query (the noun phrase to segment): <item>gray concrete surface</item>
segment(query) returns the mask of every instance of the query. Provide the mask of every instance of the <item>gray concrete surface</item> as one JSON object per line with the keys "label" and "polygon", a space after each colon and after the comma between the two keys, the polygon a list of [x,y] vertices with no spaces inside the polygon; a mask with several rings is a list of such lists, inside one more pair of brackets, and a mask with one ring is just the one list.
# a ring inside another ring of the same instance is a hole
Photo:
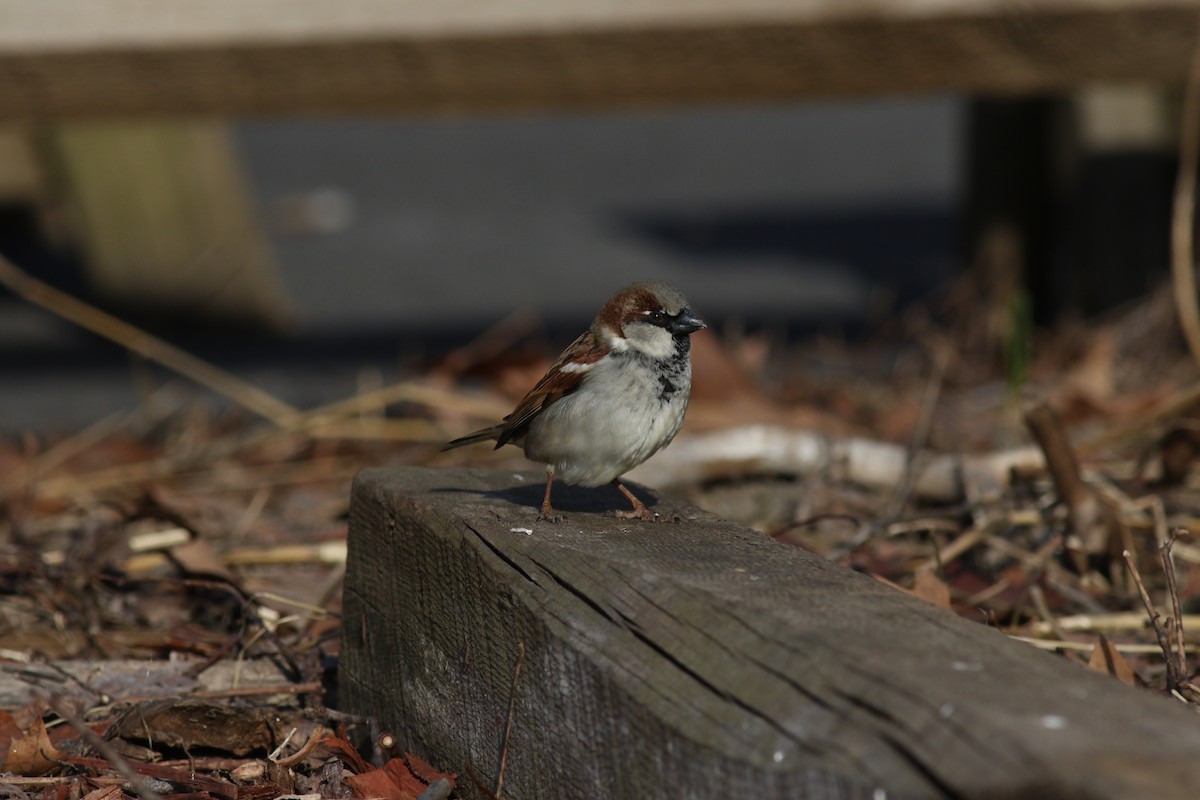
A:
{"label": "gray concrete surface", "polygon": [[[278,253],[297,324],[291,340],[270,341],[210,331],[172,331],[179,343],[302,406],[353,392],[362,368],[377,369],[386,379],[433,349],[477,331],[519,307],[530,307],[564,332],[582,327],[609,293],[632,280],[659,278],[678,283],[707,318],[796,327],[860,322],[878,297],[913,296],[948,274],[957,261],[955,215],[961,191],[961,105],[950,97],[772,107],[491,119],[296,120],[240,122],[237,139]],[[0,298],[0,431],[73,429],[138,402],[127,356],[9,298]]]}
{"label": "gray concrete surface", "polygon": [[[370,325],[483,324],[517,305],[530,304],[543,313],[574,316],[591,314],[599,298],[632,280],[655,277],[684,285],[696,306],[725,314],[851,317],[859,313],[872,284],[835,253],[821,252],[820,233],[791,251],[748,245],[740,249],[689,247],[638,233],[639,220],[690,221],[698,236],[735,218],[768,218],[799,223],[808,218],[849,218],[878,208],[924,214],[953,209],[959,190],[958,106],[949,99],[783,107],[483,120],[278,123],[242,124],[239,137],[252,175],[268,211],[283,197],[327,188],[342,191],[354,207],[347,228],[333,235],[279,237],[277,244],[303,324],[319,328]],[[929,251],[894,264],[896,281],[904,270],[929,269]]]}

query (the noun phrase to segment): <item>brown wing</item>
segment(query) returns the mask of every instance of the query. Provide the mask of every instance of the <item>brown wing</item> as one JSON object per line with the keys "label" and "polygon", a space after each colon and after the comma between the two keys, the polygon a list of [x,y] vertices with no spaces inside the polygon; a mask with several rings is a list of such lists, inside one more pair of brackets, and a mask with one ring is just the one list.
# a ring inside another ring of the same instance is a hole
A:
{"label": "brown wing", "polygon": [[564,351],[541,379],[506,418],[497,439],[497,448],[505,444],[521,432],[536,415],[563,397],[578,389],[587,373],[586,369],[571,371],[562,369],[569,363],[575,365],[590,365],[601,359],[606,353],[589,330],[581,335]]}

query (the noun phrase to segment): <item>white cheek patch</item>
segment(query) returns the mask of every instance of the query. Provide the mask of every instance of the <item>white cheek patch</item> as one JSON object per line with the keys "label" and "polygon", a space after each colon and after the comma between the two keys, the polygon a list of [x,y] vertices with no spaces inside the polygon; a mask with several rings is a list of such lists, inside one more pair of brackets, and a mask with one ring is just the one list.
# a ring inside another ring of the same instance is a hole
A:
{"label": "white cheek patch", "polygon": [[608,349],[612,352],[626,352],[629,348],[629,342],[623,337],[609,335],[605,337],[605,343]]}
{"label": "white cheek patch", "polygon": [[570,373],[583,373],[589,371],[595,366],[595,362],[587,363],[567,362],[559,368],[559,372]]}
{"label": "white cheek patch", "polygon": [[675,348],[673,337],[666,330],[648,323],[636,322],[626,327],[627,337],[625,341],[627,346],[653,358],[660,359],[666,359],[673,355]]}

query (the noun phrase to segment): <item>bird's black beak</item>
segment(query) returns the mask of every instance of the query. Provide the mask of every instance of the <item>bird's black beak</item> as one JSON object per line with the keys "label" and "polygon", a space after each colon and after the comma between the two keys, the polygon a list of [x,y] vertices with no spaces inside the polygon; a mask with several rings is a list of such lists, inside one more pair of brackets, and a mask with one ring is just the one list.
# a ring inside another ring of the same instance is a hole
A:
{"label": "bird's black beak", "polygon": [[705,322],[692,314],[690,310],[685,308],[670,322],[670,329],[673,335],[678,336],[688,335],[703,328],[707,327]]}

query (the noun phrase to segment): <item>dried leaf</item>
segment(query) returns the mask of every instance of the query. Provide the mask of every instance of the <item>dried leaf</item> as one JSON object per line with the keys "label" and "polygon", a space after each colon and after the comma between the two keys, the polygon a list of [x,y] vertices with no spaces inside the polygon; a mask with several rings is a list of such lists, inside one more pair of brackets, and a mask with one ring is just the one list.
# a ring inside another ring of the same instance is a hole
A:
{"label": "dried leaf", "polygon": [[392,777],[384,769],[373,769],[361,774],[346,776],[345,781],[355,798],[382,798],[386,800],[413,800],[417,796],[399,786]]}
{"label": "dried leaf", "polygon": [[48,704],[42,699],[35,698],[23,706],[12,711],[12,719],[17,728],[14,738],[30,728],[47,712]]}
{"label": "dried leaf", "polygon": [[455,776],[442,773],[417,756],[407,754],[402,758],[392,758],[382,768],[372,769],[364,773],[345,778],[355,797],[381,797],[387,800],[417,800],[430,784],[440,779],[446,780],[453,786]]}
{"label": "dried leaf", "polygon": [[426,787],[426,783],[415,776],[407,764],[401,758],[393,758],[380,769],[390,777],[389,778],[401,791],[401,796],[407,800],[418,797]]}
{"label": "dried leaf", "polygon": [[1139,685],[1140,679],[1130,664],[1107,638],[1104,634],[1100,634],[1088,660],[1088,667],[1095,671],[1110,674],[1129,686]]}
{"label": "dried leaf", "polygon": [[219,578],[235,585],[237,580],[208,540],[194,539],[186,543],[170,548],[169,556],[186,575],[193,576]]}
{"label": "dried leaf", "polygon": [[26,777],[39,776],[49,772],[62,760],[62,756],[50,741],[43,721],[40,717],[35,719],[32,725],[18,738],[13,739],[10,743],[4,765],[4,771]]}
{"label": "dried leaf", "polygon": [[[914,575],[914,588],[907,588],[875,572],[868,573],[877,581],[897,590],[947,609],[951,608],[949,589],[945,584],[928,570],[922,570]],[[924,576],[929,575],[933,582]]]}
{"label": "dried leaf", "polygon": [[119,785],[108,785],[93,790],[84,796],[81,800],[120,800],[124,797],[124,793]]}
{"label": "dried leaf", "polygon": [[950,589],[931,569],[925,569],[917,572],[914,576],[913,594],[935,605],[948,610],[952,610]]}
{"label": "dried leaf", "polygon": [[322,738],[319,743],[338,756],[343,763],[357,774],[364,774],[371,771],[372,767],[349,741],[344,738],[330,735]]}
{"label": "dried leaf", "polygon": [[7,752],[10,745],[13,740],[19,738],[23,733],[20,727],[14,720],[11,714],[0,710],[0,752]]}

